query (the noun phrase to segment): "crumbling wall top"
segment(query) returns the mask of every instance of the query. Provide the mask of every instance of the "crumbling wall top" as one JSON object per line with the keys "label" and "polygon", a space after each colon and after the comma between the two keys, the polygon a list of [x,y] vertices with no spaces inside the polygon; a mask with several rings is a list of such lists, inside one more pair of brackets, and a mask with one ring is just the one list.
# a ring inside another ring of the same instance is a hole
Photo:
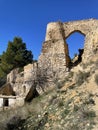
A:
{"label": "crumbling wall top", "polygon": [[98,28],[98,20],[94,19],[89,19],[85,20],[80,20],[76,21],[64,22],[65,23],[59,22],[52,22],[47,25],[47,28],[45,41],[51,40],[54,39],[60,39],[65,38],[65,39],[74,32],[79,32],[85,35],[95,29]]}

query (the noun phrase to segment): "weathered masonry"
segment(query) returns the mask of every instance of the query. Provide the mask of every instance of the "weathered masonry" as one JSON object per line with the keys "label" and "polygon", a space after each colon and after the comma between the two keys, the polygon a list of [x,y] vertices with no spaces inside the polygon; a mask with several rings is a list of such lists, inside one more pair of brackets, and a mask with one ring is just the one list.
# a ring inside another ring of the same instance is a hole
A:
{"label": "weathered masonry", "polygon": [[63,77],[66,72],[66,68],[70,67],[69,66],[70,61],[68,45],[67,46],[66,40],[72,33],[77,32],[78,32],[84,35],[85,36],[84,51],[82,58],[82,62],[89,60],[90,56],[94,54],[94,52],[98,46],[98,20],[94,19],[90,19],[88,20],[84,20],[61,23],[63,22],[53,22],[48,24],[47,26],[45,42],[43,44],[42,51],[38,61],[38,64],[42,74],[45,73],[46,73],[46,76],[50,77],[50,75],[54,77],[55,76],[61,78]]}
{"label": "weathered masonry", "polygon": [[17,106],[21,106],[24,105],[24,99],[20,97],[14,96],[9,95],[11,96],[1,95],[0,96],[0,109],[1,111],[3,107],[3,109],[10,107],[8,108],[12,107],[13,107],[13,108]]}
{"label": "weathered masonry", "polygon": [[14,96],[2,96],[1,94],[0,99],[0,107],[3,107],[14,106],[16,101],[16,97]]}
{"label": "weathered masonry", "polygon": [[81,56],[82,62],[87,63],[92,56],[93,55],[98,51],[98,20],[94,19],[90,19],[88,20],[84,20],[61,23],[63,22],[53,22],[48,24],[47,27],[45,41],[43,44],[42,49],[41,55],[39,57],[38,62],[33,63],[25,66],[23,72],[19,73],[19,69],[15,69],[10,72],[7,76],[7,82],[0,90],[0,95],[1,93],[0,100],[0,107],[5,106],[14,106],[13,103],[17,106],[21,105],[25,102],[23,101],[28,101],[32,100],[32,99],[45,91],[47,91],[48,87],[54,86],[56,81],[65,79],[67,73],[66,70],[69,70],[71,61],[69,55],[69,49],[66,40],[72,33],[77,32],[81,33],[85,36],[85,40],[84,47],[83,55]]}

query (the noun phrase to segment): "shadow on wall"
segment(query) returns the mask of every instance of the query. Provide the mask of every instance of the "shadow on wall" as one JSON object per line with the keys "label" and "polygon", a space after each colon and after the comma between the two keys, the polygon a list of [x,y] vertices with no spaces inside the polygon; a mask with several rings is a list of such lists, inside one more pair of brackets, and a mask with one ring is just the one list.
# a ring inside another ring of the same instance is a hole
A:
{"label": "shadow on wall", "polygon": [[39,94],[36,89],[36,84],[34,84],[30,89],[25,99],[25,102],[31,102],[33,98],[35,98],[39,96]]}

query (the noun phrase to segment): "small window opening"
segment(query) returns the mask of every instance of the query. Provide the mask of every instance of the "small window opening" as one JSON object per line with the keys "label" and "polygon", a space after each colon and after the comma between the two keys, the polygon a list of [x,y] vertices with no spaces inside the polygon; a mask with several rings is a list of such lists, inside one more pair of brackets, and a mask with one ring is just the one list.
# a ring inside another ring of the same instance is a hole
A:
{"label": "small window opening", "polygon": [[4,98],[3,101],[3,106],[7,106],[5,107],[9,106],[9,103],[8,98]]}

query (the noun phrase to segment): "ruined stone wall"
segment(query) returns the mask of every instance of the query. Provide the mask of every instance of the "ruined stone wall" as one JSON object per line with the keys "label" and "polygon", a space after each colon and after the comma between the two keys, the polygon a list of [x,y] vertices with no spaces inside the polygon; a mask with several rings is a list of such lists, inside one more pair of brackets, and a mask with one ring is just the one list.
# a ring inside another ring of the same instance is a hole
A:
{"label": "ruined stone wall", "polygon": [[7,83],[15,83],[17,74],[19,73],[19,69],[15,69],[11,71],[7,76]]}
{"label": "ruined stone wall", "polygon": [[95,45],[98,41],[97,39],[95,42],[94,38],[95,39],[97,38],[98,26],[98,20],[94,19],[90,19],[86,20],[82,20],[78,21],[68,22],[63,23],[65,38],[65,39],[69,37],[72,33],[77,32],[79,32],[85,36],[84,47],[84,52],[82,60],[83,58],[83,62],[85,62],[94,54],[93,51],[94,49],[93,44],[93,40],[94,42]]}
{"label": "ruined stone wall", "polygon": [[29,64],[25,66],[24,67],[24,82],[32,81],[36,79],[36,76],[38,67],[37,63],[32,63],[34,64]]}
{"label": "ruined stone wall", "polygon": [[56,40],[56,39],[54,40],[47,41],[43,44],[43,48],[40,56],[39,57],[38,63],[38,67],[40,71],[41,75],[46,75],[46,77],[53,79],[54,77],[58,77],[58,73],[60,77],[60,73],[64,72],[66,68],[65,69],[66,63],[65,56],[66,58],[65,50],[64,41],[61,39]]}
{"label": "ruined stone wall", "polygon": [[32,88],[30,87],[35,87],[35,83],[37,79],[37,72],[38,66],[36,62],[35,63],[29,64],[25,66],[24,67],[24,83],[22,84],[23,90],[23,94],[26,96],[30,90]]}
{"label": "ruined stone wall", "polygon": [[34,86],[34,82],[36,81],[38,85],[39,88],[39,85],[42,89],[49,86],[53,86],[52,85],[56,79],[58,80],[62,79],[63,80],[64,79],[66,75],[66,71],[68,70],[69,66],[70,59],[69,54],[68,43],[67,45],[66,40],[72,33],[77,32],[79,32],[85,36],[84,51],[82,58],[82,62],[86,62],[90,60],[89,59],[98,49],[98,20],[94,19],[90,19],[88,20],[84,20],[61,23],[63,22],[53,22],[48,24],[47,27],[45,41],[43,44],[41,53],[38,60],[38,63],[36,63],[30,64],[24,67],[24,71],[23,72],[18,74],[16,70],[12,71],[11,72],[7,77],[7,81],[11,83],[13,83],[13,87],[17,95],[22,95],[26,96],[30,89],[33,84]]}
{"label": "ruined stone wall", "polygon": [[65,38],[66,38],[74,32],[78,31],[83,34],[86,35],[90,32],[91,32],[97,28],[98,28],[98,20],[94,19],[89,19],[87,20],[82,20],[69,22],[65,22],[63,23]]}
{"label": "ruined stone wall", "polygon": [[48,77],[55,77],[56,74],[56,77],[60,78],[64,77],[64,75],[66,72],[66,68],[67,68],[70,61],[69,54],[68,46],[67,45],[66,40],[71,34],[75,32],[79,32],[85,36],[84,51],[82,59],[82,62],[87,62],[85,61],[89,60],[90,56],[94,54],[94,46],[97,46],[98,42],[98,34],[97,36],[98,28],[98,20],[94,19],[87,19],[89,20],[84,20],[61,23],[63,22],[52,22],[47,25],[47,27],[45,41],[43,44],[41,55],[39,57],[38,64],[39,68],[41,68],[42,73],[46,70],[45,72]]}
{"label": "ruined stone wall", "polygon": [[78,31],[79,32],[85,35],[86,35],[90,32],[93,31],[98,28],[98,20],[94,19],[90,19],[86,20],[81,20],[77,21],[65,22],[64,23],[60,22],[52,22],[47,25],[46,35],[45,40],[46,41],[54,39],[62,39],[62,37],[66,39],[66,38],[74,32]]}
{"label": "ruined stone wall", "polygon": [[[10,108],[15,108],[15,107],[24,105],[24,99],[22,97],[10,96],[5,96],[7,95],[3,96],[5,95],[0,95],[0,111],[3,110],[5,110],[7,108],[8,110],[8,106]],[[8,103],[6,106],[5,101],[6,99]]]}
{"label": "ruined stone wall", "polygon": [[38,63],[38,68],[40,69],[41,73],[42,74],[46,75],[48,78],[54,80],[56,78],[63,78],[63,75],[66,70],[66,52],[68,52],[67,47],[66,49],[67,44],[65,42],[64,35],[62,29],[63,31],[63,24],[60,22],[56,22],[58,23],[49,23],[47,26],[46,36],[45,41],[43,44],[41,55],[39,56]]}
{"label": "ruined stone wall", "polygon": [[19,69],[15,69],[10,72],[7,76],[7,84],[9,82],[13,88],[13,89],[18,97],[19,96],[25,97],[28,93],[31,87],[33,87],[34,81],[36,80],[37,68],[37,63],[31,63],[33,64],[29,64],[25,66],[24,67],[24,71],[19,73],[19,70],[18,72]]}

